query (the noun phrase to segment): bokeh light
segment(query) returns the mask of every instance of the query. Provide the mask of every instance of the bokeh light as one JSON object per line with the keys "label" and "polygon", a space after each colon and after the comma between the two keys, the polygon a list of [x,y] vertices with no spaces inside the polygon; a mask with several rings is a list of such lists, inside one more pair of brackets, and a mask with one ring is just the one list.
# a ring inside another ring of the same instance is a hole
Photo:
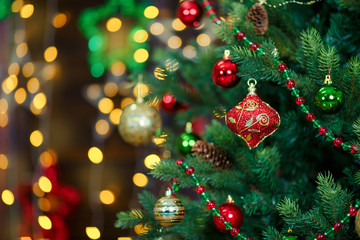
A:
{"label": "bokeh light", "polygon": [[2,83],[2,88],[4,92],[4,93],[8,94],[10,93],[17,87],[18,83],[18,79],[16,75],[13,74],[11,75],[5,79]]}
{"label": "bokeh light", "polygon": [[44,215],[43,216],[39,216],[38,218],[38,222],[41,227],[46,230],[50,230],[52,227],[52,223],[49,217],[48,217]]}
{"label": "bokeh light", "polygon": [[38,201],[38,205],[41,211],[43,211],[47,212],[51,210],[51,202],[46,198],[39,198]]}
{"label": "bokeh light", "polygon": [[157,7],[153,6],[148,6],[144,11],[144,16],[149,19],[153,19],[157,17],[159,14],[159,9]]}
{"label": "bokeh light", "polygon": [[107,205],[112,204],[115,200],[115,196],[113,192],[109,190],[104,190],[100,192],[99,196],[100,200],[102,203]]}
{"label": "bokeh light", "polygon": [[101,150],[99,148],[95,147],[91,147],[88,152],[88,157],[90,161],[96,164],[98,164],[102,162],[103,158],[103,154]]}
{"label": "bokeh light", "polygon": [[42,166],[46,168],[47,168],[55,164],[56,162],[57,161],[55,152],[51,150],[47,150],[47,151],[42,152],[39,157],[39,161]]}
{"label": "bokeh light", "polygon": [[44,58],[46,62],[52,62],[57,58],[58,52],[57,48],[54,46],[49,46],[44,52]]}
{"label": "bokeh light", "polygon": [[51,192],[52,188],[52,184],[50,180],[46,177],[45,176],[41,176],[38,181],[40,189],[44,192],[47,193]]}
{"label": "bokeh light", "polygon": [[47,99],[46,95],[42,92],[41,92],[37,94],[36,94],[33,99],[33,104],[35,108],[40,110],[45,107],[46,103],[47,103]]}
{"label": "bokeh light", "polygon": [[128,98],[124,98],[121,102],[120,104],[121,108],[122,109],[123,109],[127,106],[133,103],[134,103],[134,99],[130,98],[126,97]]}
{"label": "bokeh light", "polygon": [[154,165],[158,164],[161,160],[159,156],[155,154],[151,154],[146,157],[145,156],[144,162],[145,166],[149,169],[154,169]]}
{"label": "bokeh light", "polygon": [[209,36],[209,35],[202,33],[203,34],[199,34],[196,39],[197,42],[200,46],[205,47],[210,45],[211,40]]}
{"label": "bokeh light", "polygon": [[141,187],[145,187],[148,183],[148,179],[146,175],[142,173],[137,173],[135,174],[134,174],[133,178],[133,182],[136,186]]}
{"label": "bokeh light", "polygon": [[107,97],[114,97],[118,92],[118,85],[114,82],[107,82],[104,87],[104,92]]}
{"label": "bokeh light", "polygon": [[24,64],[22,68],[22,72],[23,76],[27,78],[31,77],[34,72],[35,68],[34,64],[32,62],[28,62]]}
{"label": "bokeh light", "polygon": [[27,4],[23,6],[22,7],[20,11],[20,16],[25,19],[28,18],[29,18],[33,15],[34,11],[34,5],[30,4]]}
{"label": "bokeh light", "polygon": [[119,18],[113,17],[114,18],[110,18],[106,23],[106,27],[109,32],[116,32],[121,29],[122,24],[121,20]]}
{"label": "bokeh light", "polygon": [[63,27],[66,23],[67,22],[67,18],[66,14],[62,13],[58,13],[54,15],[52,19],[52,24],[55,28],[59,28]]}
{"label": "bokeh light", "polygon": [[125,64],[121,61],[116,61],[112,63],[111,68],[111,73],[115,76],[120,76],[124,74],[126,70],[126,68]]}
{"label": "bokeh light", "polygon": [[139,97],[138,95],[140,94],[140,97],[144,97],[149,94],[149,88],[146,84],[142,83],[138,83],[138,85],[137,83],[133,90],[133,94],[135,97]]}
{"label": "bokeh light", "polygon": [[172,24],[172,28],[177,31],[181,31],[185,29],[186,27],[186,25],[182,23],[182,21],[178,18],[177,18],[173,20]]}
{"label": "bokeh light", "polygon": [[30,93],[34,93],[39,90],[40,84],[39,80],[36,78],[33,78],[29,79],[27,84],[27,88]]}
{"label": "bokeh light", "polygon": [[150,27],[150,32],[154,35],[159,35],[163,33],[165,28],[164,29],[164,25],[162,23],[156,22],[157,23],[153,23]]}
{"label": "bokeh light", "polygon": [[33,146],[38,147],[43,143],[43,135],[41,131],[37,130],[36,130],[32,132],[30,136],[30,142]]}
{"label": "bokeh light", "polygon": [[177,49],[181,47],[182,43],[182,41],[180,37],[176,36],[171,36],[168,40],[168,46],[173,49]]}
{"label": "bokeh light", "polygon": [[147,60],[149,56],[149,54],[147,50],[142,48],[138,49],[137,49],[134,54],[134,60],[139,63],[143,63],[143,62],[147,61]]}
{"label": "bokeh light", "polygon": [[16,31],[14,35],[14,40],[16,44],[18,44],[25,41],[25,39],[26,33],[24,29],[20,29],[16,30]]}
{"label": "bokeh light", "polygon": [[16,62],[12,63],[11,63],[8,68],[8,74],[11,75],[11,74],[18,75],[20,71],[20,67],[18,63]]}
{"label": "bokeh light", "polygon": [[40,189],[39,184],[38,182],[37,182],[33,184],[33,193],[38,197],[43,197],[45,194],[45,192],[44,192]]}
{"label": "bokeh light", "polygon": [[25,102],[27,95],[27,93],[25,89],[24,88],[21,88],[17,89],[14,95],[14,100],[15,98],[16,103],[21,104]]}
{"label": "bokeh light", "polygon": [[142,29],[138,30],[135,32],[133,37],[135,42],[140,43],[141,43],[145,42],[148,38],[149,35],[148,35],[147,31],[146,31]]}
{"label": "bokeh light", "polygon": [[5,113],[0,113],[0,127],[6,127],[8,123],[8,115]]}
{"label": "bokeh light", "polygon": [[112,111],[111,112],[109,116],[109,118],[112,124],[117,125],[120,123],[120,119],[122,112],[122,110],[117,108]]}
{"label": "bokeh light", "polygon": [[6,155],[2,154],[0,154],[0,169],[6,170],[8,167],[8,159]]}
{"label": "bokeh light", "polygon": [[8,102],[5,98],[1,98],[0,101],[0,113],[6,113],[8,109]]}
{"label": "bokeh light", "polygon": [[12,4],[11,9],[12,7],[12,12],[19,12],[24,4],[24,1],[22,0],[15,0]]}
{"label": "bokeh light", "polygon": [[191,59],[195,57],[196,57],[197,52],[196,51],[195,47],[191,46],[192,45],[188,45],[184,47],[183,50],[183,55],[188,58]]}
{"label": "bokeh light", "polygon": [[94,100],[98,99],[100,97],[101,93],[101,89],[99,85],[97,84],[92,84],[88,86],[86,90],[86,94],[89,99]]}
{"label": "bokeh light", "polygon": [[14,194],[9,190],[7,189],[3,191],[1,197],[2,197],[2,201],[7,205],[11,205],[13,204],[15,199]]}
{"label": "bokeh light", "polygon": [[18,58],[22,58],[23,57],[27,54],[28,50],[28,45],[25,43],[20,43],[16,48],[16,54]]}
{"label": "bokeh light", "polygon": [[100,135],[106,135],[109,131],[110,127],[108,122],[106,120],[102,119],[101,119],[96,122],[95,127],[96,132]]}
{"label": "bokeh light", "polygon": [[113,109],[114,108],[114,104],[112,100],[108,98],[103,98],[101,99],[100,99],[98,103],[98,107],[100,111],[101,112],[105,114],[109,114]]}
{"label": "bokeh light", "polygon": [[101,236],[101,234],[98,228],[96,227],[86,227],[86,233],[89,238],[95,240],[100,238]]}

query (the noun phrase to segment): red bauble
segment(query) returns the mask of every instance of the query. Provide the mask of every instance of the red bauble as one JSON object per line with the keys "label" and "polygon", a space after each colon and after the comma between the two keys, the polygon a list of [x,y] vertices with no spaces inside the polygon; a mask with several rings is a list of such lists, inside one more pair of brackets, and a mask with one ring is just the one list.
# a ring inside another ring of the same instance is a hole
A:
{"label": "red bauble", "polygon": [[250,149],[255,147],[267,137],[277,130],[280,124],[280,117],[276,110],[271,107],[260,99],[257,94],[248,94],[246,98],[236,106],[229,111],[226,115],[226,124],[229,129],[244,140],[247,145]]}
{"label": "red bauble", "polygon": [[196,1],[186,0],[179,4],[179,6],[177,10],[177,17],[187,26],[199,27],[199,23],[202,13],[202,8]]}
{"label": "red bauble", "polygon": [[[233,203],[233,201],[228,199],[228,201],[218,207],[221,216],[224,216],[226,221],[231,223],[233,228],[239,229],[240,227],[243,223],[243,213],[239,207]],[[226,230],[225,225],[218,216],[213,216],[213,221],[217,229],[222,232],[227,232],[230,230]]]}
{"label": "red bauble", "polygon": [[233,62],[231,61],[229,57],[223,57],[225,58],[221,60],[216,63],[213,68],[212,73],[212,78],[215,84],[220,87],[225,88],[231,88],[238,84],[240,80],[240,78],[236,75],[237,71],[237,65]]}
{"label": "red bauble", "polygon": [[161,102],[161,107],[168,112],[175,112],[181,110],[187,109],[187,106],[180,103],[177,100],[174,96],[168,93],[169,94],[165,94]]}

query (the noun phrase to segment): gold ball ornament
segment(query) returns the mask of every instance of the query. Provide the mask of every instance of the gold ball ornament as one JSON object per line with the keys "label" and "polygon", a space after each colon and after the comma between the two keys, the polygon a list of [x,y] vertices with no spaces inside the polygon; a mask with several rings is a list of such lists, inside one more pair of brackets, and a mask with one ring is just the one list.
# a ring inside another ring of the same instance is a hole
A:
{"label": "gold ball ornament", "polygon": [[357,234],[360,238],[360,211],[358,211],[356,215],[355,222],[355,229],[357,233]]}
{"label": "gold ball ornament", "polygon": [[145,145],[151,142],[153,138],[160,129],[161,127],[161,118],[159,113],[157,109],[141,101],[138,101],[134,103],[125,107],[123,110],[118,127],[119,132],[124,141],[133,145],[137,146],[141,145]]}
{"label": "gold ball ornament", "polygon": [[155,205],[154,210],[154,215],[155,219],[159,222],[159,224],[165,227],[168,227],[176,225],[181,222],[184,217],[184,207],[182,203],[179,199],[172,196],[171,191],[169,188],[166,192],[166,196],[163,197],[159,199]]}

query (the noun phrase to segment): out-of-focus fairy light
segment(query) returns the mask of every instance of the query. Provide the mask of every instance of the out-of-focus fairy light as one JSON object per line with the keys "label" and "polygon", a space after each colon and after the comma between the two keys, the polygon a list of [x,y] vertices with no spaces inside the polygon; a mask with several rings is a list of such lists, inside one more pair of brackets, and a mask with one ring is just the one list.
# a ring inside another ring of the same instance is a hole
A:
{"label": "out-of-focus fairy light", "polygon": [[148,6],[144,11],[144,16],[149,19],[153,19],[157,17],[159,13],[159,9],[157,7],[153,6]]}
{"label": "out-of-focus fairy light", "polygon": [[117,125],[120,123],[120,119],[122,112],[122,110],[117,108],[115,109],[113,109],[113,112],[112,110],[109,116],[109,118],[112,124]]}
{"label": "out-of-focus fairy light", "polygon": [[113,192],[109,190],[104,190],[100,192],[99,196],[100,200],[102,203],[107,205],[112,204],[115,200],[115,196]]}
{"label": "out-of-focus fairy light", "polygon": [[115,76],[120,76],[124,74],[126,70],[126,66],[125,65],[122,61],[116,61],[111,64],[111,73]]}
{"label": "out-of-focus fairy light", "polygon": [[159,156],[155,154],[151,154],[146,157],[145,156],[144,162],[145,166],[149,169],[154,169],[154,165],[158,164],[161,160]]}
{"label": "out-of-focus fairy light", "polygon": [[57,14],[53,16],[52,20],[52,24],[55,28],[59,28],[63,27],[66,23],[67,22],[67,18],[66,14],[62,13],[57,13]]}
{"label": "out-of-focus fairy light", "polygon": [[196,39],[197,42],[200,46],[205,47],[210,45],[211,40],[209,36],[209,35],[202,33],[201,35],[200,33]]}
{"label": "out-of-focus fairy light", "polygon": [[104,87],[104,92],[107,97],[114,97],[118,92],[118,85],[114,82],[107,82]]}
{"label": "out-of-focus fairy light", "polygon": [[16,31],[14,35],[14,40],[16,44],[18,44],[25,41],[25,38],[26,34],[24,29],[20,29],[16,30]]}
{"label": "out-of-focus fairy light", "polygon": [[46,230],[50,230],[52,227],[52,223],[49,217],[48,217],[44,215],[43,216],[39,216],[38,218],[38,222],[41,227]]}
{"label": "out-of-focus fairy light", "polygon": [[27,4],[23,6],[22,7],[20,11],[20,16],[25,19],[28,18],[29,18],[33,15],[34,11],[34,5],[30,4]]}
{"label": "out-of-focus fairy light", "polygon": [[27,84],[27,88],[30,93],[34,93],[39,90],[40,84],[38,79],[36,78],[33,78],[29,79]]}
{"label": "out-of-focus fairy light", "polygon": [[32,238],[28,236],[24,236],[20,237],[20,240],[32,240]]}
{"label": "out-of-focus fairy light", "polygon": [[52,150],[49,150],[42,152],[39,157],[39,161],[42,166],[46,168],[47,168],[53,165],[57,162],[57,158],[56,153]]}
{"label": "out-of-focus fairy light", "polygon": [[109,128],[109,124],[106,120],[102,119],[101,119],[96,122],[95,127],[96,132],[100,135],[105,135],[109,132],[110,126]]}
{"label": "out-of-focus fairy light", "polygon": [[[149,92],[149,88],[146,84],[142,83],[138,83],[138,85],[137,83],[133,90],[133,95],[136,97],[145,97]],[[140,91],[140,96],[138,96],[138,95]]]}
{"label": "out-of-focus fairy light", "polygon": [[18,75],[20,71],[20,67],[18,63],[17,62],[13,62],[15,63],[10,64],[8,68],[8,74],[11,75],[11,74]]}
{"label": "out-of-focus fairy light", "polygon": [[159,35],[163,33],[165,28],[164,29],[164,25],[162,23],[157,22],[153,23],[150,27],[150,32],[154,35]]}
{"label": "out-of-focus fairy light", "polygon": [[51,210],[51,202],[46,198],[39,198],[38,201],[38,205],[41,211],[43,211],[47,212]]}
{"label": "out-of-focus fairy light", "polygon": [[143,62],[147,61],[147,60],[149,56],[149,54],[147,50],[142,48],[135,50],[134,56],[133,56],[135,61],[139,63],[143,63]]}
{"label": "out-of-focus fairy light", "polygon": [[101,163],[103,159],[103,154],[101,150],[99,148],[95,147],[91,147],[88,152],[88,157],[90,160],[92,162],[96,164]]}
{"label": "out-of-focus fairy light", "polygon": [[89,99],[94,100],[98,99],[100,97],[101,93],[101,89],[99,85],[97,84],[92,84],[88,86],[86,90],[86,94]]}
{"label": "out-of-focus fairy light", "polygon": [[12,12],[19,12],[23,6],[24,5],[24,1],[22,0],[15,0],[12,4]]}
{"label": "out-of-focus fairy light", "polygon": [[8,167],[8,157],[7,159],[6,155],[2,154],[0,154],[0,169],[6,170]]}
{"label": "out-of-focus fairy light", "polygon": [[122,109],[123,109],[127,106],[135,102],[134,101],[132,98],[124,98],[121,102],[120,104],[121,108]]}
{"label": "out-of-focus fairy light", "polygon": [[182,43],[182,41],[180,37],[176,36],[171,36],[168,40],[168,46],[173,49],[177,49],[181,47]]}
{"label": "out-of-focus fairy light", "polygon": [[106,23],[106,27],[109,32],[115,32],[119,31],[122,25],[122,23],[120,19],[115,17],[113,17],[109,19]]}
{"label": "out-of-focus fairy light", "polygon": [[18,79],[16,75],[13,74],[11,75],[5,79],[2,83],[2,88],[4,92],[4,93],[8,94],[10,93],[17,87],[18,83]]}
{"label": "out-of-focus fairy light", "polygon": [[137,173],[135,174],[134,174],[133,178],[133,182],[136,186],[141,187],[145,187],[148,183],[148,179],[146,175],[142,173]]}
{"label": "out-of-focus fairy light", "polygon": [[32,62],[28,62],[24,64],[22,69],[22,73],[24,77],[28,78],[31,77],[34,72],[35,68],[34,64]]}
{"label": "out-of-focus fairy light", "polygon": [[168,150],[164,150],[163,155],[164,158],[166,159],[171,157],[171,152]]}
{"label": "out-of-focus fairy light", "polygon": [[53,64],[48,64],[42,69],[41,74],[44,80],[48,81],[54,79],[57,75],[59,72],[59,68],[57,64],[51,63]]}
{"label": "out-of-focus fairy light", "polygon": [[38,184],[39,182],[39,186],[42,191],[47,193],[51,192],[52,188],[52,184],[50,180],[46,177],[45,176],[41,176],[39,179]]}
{"label": "out-of-focus fairy light", "polygon": [[100,238],[101,236],[101,234],[98,228],[96,227],[86,227],[86,233],[89,238],[95,240]]}
{"label": "out-of-focus fairy light", "polygon": [[46,62],[52,62],[57,58],[58,52],[57,48],[54,46],[49,46],[44,52],[44,58]]}
{"label": "out-of-focus fairy light", "polygon": [[193,46],[189,45],[188,45],[184,47],[183,50],[183,55],[188,58],[191,59],[197,56],[195,55],[197,54],[196,50]]}
{"label": "out-of-focus fairy light", "polygon": [[32,132],[30,136],[30,142],[33,146],[38,147],[43,143],[43,135],[41,131],[37,130],[36,130]]}
{"label": "out-of-focus fairy light", "polygon": [[186,25],[182,23],[180,19],[178,18],[177,18],[173,20],[172,24],[172,28],[177,31],[181,31],[185,29],[186,27]]}
{"label": "out-of-focus fairy light", "polygon": [[28,50],[28,47],[26,43],[20,43],[16,48],[16,54],[18,58],[22,58],[23,57],[27,54]]}
{"label": "out-of-focus fairy light", "polygon": [[45,194],[45,192],[44,192],[40,189],[39,184],[38,182],[37,182],[33,184],[33,193],[38,197],[43,197]]}
{"label": "out-of-focus fairy light", "polygon": [[5,113],[0,113],[0,127],[6,127],[8,123],[8,115]]}
{"label": "out-of-focus fairy light", "polygon": [[148,38],[149,35],[148,35],[147,31],[146,31],[142,29],[138,30],[135,32],[133,37],[135,42],[140,43],[141,43],[145,42]]}
{"label": "out-of-focus fairy light", "polygon": [[27,95],[27,93],[25,89],[24,88],[20,88],[18,89],[17,89],[14,95],[14,96],[16,103],[21,104],[25,102]]}
{"label": "out-of-focus fairy light", "polygon": [[35,108],[40,110],[44,108],[47,102],[47,98],[45,94],[43,92],[39,92],[41,93],[36,94],[33,99],[33,103]]}
{"label": "out-of-focus fairy light", "polygon": [[114,104],[112,100],[108,98],[103,98],[101,99],[100,99],[98,103],[98,107],[100,111],[101,112],[105,114],[109,114],[113,109],[114,108]]}
{"label": "out-of-focus fairy light", "polygon": [[0,101],[0,113],[6,113],[8,109],[8,102],[5,98],[1,98]]}
{"label": "out-of-focus fairy light", "polygon": [[4,203],[8,205],[12,205],[13,204],[15,199],[14,194],[9,190],[7,189],[3,191],[1,196]]}
{"label": "out-of-focus fairy light", "polygon": [[116,240],[132,240],[132,238],[130,237],[118,237],[118,239]]}

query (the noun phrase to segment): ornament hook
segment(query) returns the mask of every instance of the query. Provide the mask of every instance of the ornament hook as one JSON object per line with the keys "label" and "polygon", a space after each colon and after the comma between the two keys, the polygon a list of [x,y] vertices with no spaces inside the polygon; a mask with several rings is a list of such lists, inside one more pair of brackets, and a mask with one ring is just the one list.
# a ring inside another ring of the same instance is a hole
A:
{"label": "ornament hook", "polygon": [[256,79],[252,78],[251,78],[247,81],[248,87],[249,85],[248,91],[248,95],[252,95],[257,94],[255,93],[256,89],[255,87],[257,83]]}
{"label": "ornament hook", "polygon": [[325,84],[329,85],[332,84],[331,75],[330,71],[331,73],[331,69],[330,67],[328,73],[325,78],[324,83]]}
{"label": "ornament hook", "polygon": [[143,74],[139,74],[138,77],[137,82],[136,86],[137,84],[137,95],[136,102],[138,103],[142,103],[144,101],[142,95],[142,86]]}

